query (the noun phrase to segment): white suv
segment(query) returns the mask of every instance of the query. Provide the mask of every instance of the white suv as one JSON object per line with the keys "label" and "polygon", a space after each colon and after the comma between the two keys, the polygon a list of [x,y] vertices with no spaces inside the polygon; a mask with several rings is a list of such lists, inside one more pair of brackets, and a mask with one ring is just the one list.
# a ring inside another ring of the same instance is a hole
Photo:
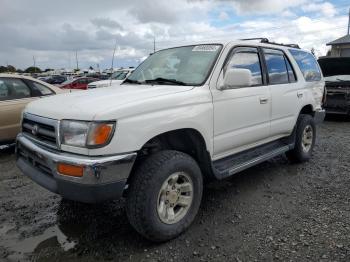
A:
{"label": "white suv", "polygon": [[126,209],[130,222],[139,233],[154,241],[164,241],[175,237],[187,229],[194,219],[201,203],[204,180],[227,178],[247,168],[284,153],[293,161],[303,162],[310,159],[316,139],[316,123],[322,121],[324,117],[322,102],[325,84],[317,62],[312,54],[293,45],[280,45],[263,40],[257,41],[219,42],[170,48],[154,53],[135,70],[121,86],[115,88],[97,89],[90,92],[65,94],[39,100],[27,105],[23,117],[23,131],[17,138],[17,164],[23,173],[42,186],[68,199],[91,203],[125,196],[127,200]]}

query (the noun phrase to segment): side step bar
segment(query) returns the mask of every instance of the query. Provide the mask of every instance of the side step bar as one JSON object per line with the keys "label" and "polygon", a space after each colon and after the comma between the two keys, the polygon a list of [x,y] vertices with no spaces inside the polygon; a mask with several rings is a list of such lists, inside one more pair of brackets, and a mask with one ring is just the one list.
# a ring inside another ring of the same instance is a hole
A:
{"label": "side step bar", "polygon": [[265,145],[236,154],[213,162],[214,173],[218,179],[222,179],[226,178],[253,166],[266,161],[272,158],[282,154],[294,148],[294,143],[290,144],[283,143],[282,141],[274,141],[276,142],[269,143]]}

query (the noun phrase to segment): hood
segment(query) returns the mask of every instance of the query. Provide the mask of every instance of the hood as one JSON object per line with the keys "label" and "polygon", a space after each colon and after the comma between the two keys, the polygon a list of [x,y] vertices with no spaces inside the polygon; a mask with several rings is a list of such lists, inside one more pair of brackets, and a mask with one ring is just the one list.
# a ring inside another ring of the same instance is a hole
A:
{"label": "hood", "polygon": [[[149,85],[121,85],[98,89],[94,89],[86,91],[67,93],[45,98],[39,99],[31,103],[26,107],[25,112],[41,116],[59,120],[64,119],[87,120],[94,120],[96,115],[114,109],[116,110],[128,104],[135,103],[141,103],[146,100],[154,98],[191,90],[193,86],[157,85],[153,86]],[[111,119],[119,117],[114,115]],[[100,120],[111,120],[109,119],[97,119]]]}
{"label": "hood", "polygon": [[337,75],[350,75],[350,57],[323,57],[325,58],[320,58],[318,61],[324,76],[325,77]]}

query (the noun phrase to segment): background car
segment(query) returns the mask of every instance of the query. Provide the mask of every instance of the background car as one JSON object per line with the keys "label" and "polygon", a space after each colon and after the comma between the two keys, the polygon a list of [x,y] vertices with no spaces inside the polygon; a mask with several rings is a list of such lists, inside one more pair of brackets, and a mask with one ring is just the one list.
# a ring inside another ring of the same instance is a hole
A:
{"label": "background car", "polygon": [[88,89],[90,89],[106,87],[113,85],[120,85],[134,70],[134,68],[129,68],[127,69],[121,69],[114,72],[108,80],[104,80],[90,83],[89,85],[88,83]]}
{"label": "background car", "polygon": [[62,84],[58,86],[63,89],[80,89],[84,90],[88,89],[88,84],[94,82],[98,81],[98,79],[89,77],[79,77],[79,78],[68,80],[62,83]]}
{"label": "background car", "polygon": [[42,81],[44,81],[50,84],[57,85],[61,84],[66,81],[68,80],[66,76],[60,75],[53,75],[49,77],[46,79]]}
{"label": "background car", "polygon": [[41,97],[63,93],[66,92],[54,86],[39,80],[29,77],[16,75],[0,74],[0,145],[11,144],[15,139],[20,130],[21,113],[25,106],[30,102]]}
{"label": "background car", "polygon": [[324,103],[324,108],[326,109],[326,113],[329,114],[350,115],[350,57],[323,57],[318,60],[320,66],[325,77],[326,85],[326,99]]}

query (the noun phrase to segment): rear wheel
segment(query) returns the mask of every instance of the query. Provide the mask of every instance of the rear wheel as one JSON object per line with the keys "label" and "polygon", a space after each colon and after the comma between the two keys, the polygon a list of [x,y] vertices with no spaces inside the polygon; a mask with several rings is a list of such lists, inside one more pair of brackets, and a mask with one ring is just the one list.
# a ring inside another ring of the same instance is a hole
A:
{"label": "rear wheel", "polygon": [[201,172],[195,160],[188,155],[177,151],[162,151],[150,156],[137,169],[130,183],[127,199],[127,213],[130,223],[139,233],[148,239],[154,241],[164,241],[169,240],[177,236],[186,230],[194,220],[199,208],[202,196],[203,184]]}
{"label": "rear wheel", "polygon": [[311,158],[315,142],[316,136],[316,126],[313,117],[310,115],[304,115],[300,115],[297,123],[295,145],[294,149],[286,153],[287,157],[294,162],[303,162],[307,161]]}

